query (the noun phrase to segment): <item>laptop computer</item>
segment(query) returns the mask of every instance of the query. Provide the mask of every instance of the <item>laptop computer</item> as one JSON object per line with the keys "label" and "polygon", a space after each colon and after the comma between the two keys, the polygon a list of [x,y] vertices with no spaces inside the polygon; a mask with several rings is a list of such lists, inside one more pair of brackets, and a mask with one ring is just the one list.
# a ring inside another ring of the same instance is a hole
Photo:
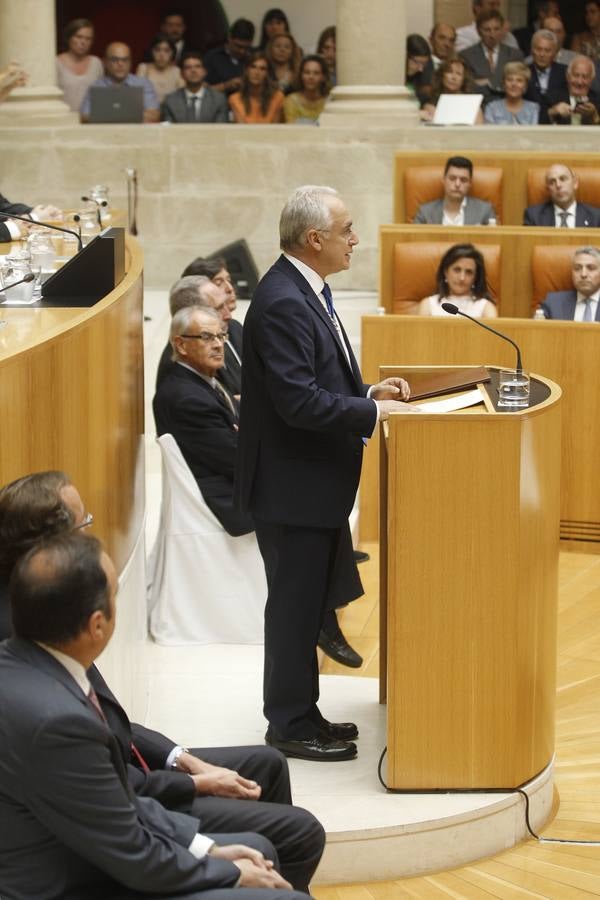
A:
{"label": "laptop computer", "polygon": [[91,86],[90,91],[90,115],[89,122],[94,123],[143,123],[143,88],[124,85],[120,87],[111,87]]}
{"label": "laptop computer", "polygon": [[437,103],[432,124],[437,125],[474,125],[483,99],[482,94],[461,94],[457,95],[447,94],[442,94]]}

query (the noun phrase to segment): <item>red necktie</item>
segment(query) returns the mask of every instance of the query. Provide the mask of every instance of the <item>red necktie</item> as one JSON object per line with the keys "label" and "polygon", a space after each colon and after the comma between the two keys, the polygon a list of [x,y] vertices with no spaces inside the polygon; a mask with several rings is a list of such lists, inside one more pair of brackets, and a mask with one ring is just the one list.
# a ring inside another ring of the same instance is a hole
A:
{"label": "red necktie", "polygon": [[[94,688],[90,685],[88,696],[88,699],[96,712],[104,723],[108,726],[107,720]],[[142,770],[146,773],[150,773],[150,768],[138,749],[132,741],[130,744],[131,751],[137,760]]]}

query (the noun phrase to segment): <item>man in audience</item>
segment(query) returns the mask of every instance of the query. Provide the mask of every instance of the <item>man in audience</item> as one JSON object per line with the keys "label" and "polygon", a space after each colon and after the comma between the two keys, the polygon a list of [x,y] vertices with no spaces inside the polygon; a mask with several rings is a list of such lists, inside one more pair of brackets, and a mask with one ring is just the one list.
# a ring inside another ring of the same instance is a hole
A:
{"label": "man in audience", "polygon": [[554,16],[559,16],[559,4],[554,0],[537,0],[534,6],[534,18],[530,25],[513,30],[513,34],[519,47],[524,54],[529,54],[531,42],[534,33],[543,27],[542,22],[545,17]]}
{"label": "man in audience", "polygon": [[564,24],[560,16],[558,14],[545,17],[541,22],[541,29],[550,31],[556,36],[558,47],[558,51],[556,57],[556,62],[567,66],[577,54],[574,51],[565,49],[564,46],[566,39],[566,32]]}
{"label": "man in audience", "polygon": [[477,18],[476,23],[480,40],[475,44],[461,51],[460,56],[469,65],[475,83],[487,99],[491,98],[495,94],[502,92],[504,67],[507,62],[523,60],[523,55],[520,50],[502,43],[504,19],[500,12],[493,10],[481,13]]}
{"label": "man in audience", "polygon": [[600,123],[600,98],[591,85],[595,76],[595,66],[590,58],[582,55],[578,55],[567,65],[567,91],[565,97],[547,110],[550,120],[556,124],[596,125]]}
{"label": "man in audience", "polygon": [[[218,315],[222,323],[224,330],[228,332],[233,320],[229,306],[229,295],[225,287],[216,283],[206,275],[187,275],[178,280],[172,287],[169,296],[169,306],[172,317],[179,309],[189,306],[201,306],[213,309]],[[223,367],[217,374],[218,380],[237,401],[241,392],[241,340],[238,329],[235,328],[237,346],[232,349],[227,341],[225,345],[225,361]],[[174,365],[172,348],[169,341],[162,354],[158,369],[156,384],[157,388],[167,373],[173,370]]]}
{"label": "man in audience", "polygon": [[[500,0],[474,0],[472,5],[474,20],[471,24],[458,28],[456,33],[455,52],[458,53],[467,48],[476,44],[480,39],[476,21],[479,15],[485,12],[492,11],[499,11],[500,7]],[[502,43],[508,46],[516,49],[518,44],[510,29],[510,23],[503,20],[502,35]]]}
{"label": "man in audience", "polygon": [[189,275],[204,276],[209,278],[211,282],[224,292],[225,298],[231,317],[227,322],[229,338],[225,348],[225,371],[221,374],[220,379],[228,390],[236,396],[240,393],[241,385],[241,375],[243,328],[241,323],[232,317],[237,305],[237,297],[233,281],[224,258],[207,258],[197,257],[182,271],[182,278]]}
{"label": "man in audience", "polygon": [[90,93],[91,88],[142,87],[143,91],[144,122],[150,123],[159,122],[159,103],[152,83],[148,79],[131,74],[131,52],[129,46],[120,42],[113,42],[107,46],[104,58],[105,75],[101,78],[92,83],[85,96],[80,109],[81,121],[85,123],[90,121],[91,102]]}
{"label": "man in audience", "polygon": [[176,311],[171,321],[170,340],[175,364],[159,383],[153,404],[157,436],[169,433],[173,436],[209,507],[226,531],[234,537],[255,531],[251,515],[237,511],[233,504],[233,479],[237,450],[238,410],[233,398],[215,377],[224,364],[224,346],[228,334],[221,319],[213,309],[186,306]]}
{"label": "man in audience", "polygon": [[111,639],[115,627],[117,578],[114,566],[96,539],[76,532],[53,537],[37,545],[18,561],[11,577],[10,594],[15,636],[0,646],[0,732],[3,750],[0,772],[0,855],[2,859],[2,892],[11,897],[35,898],[52,895],[105,900],[157,896],[167,900],[177,897],[201,900],[205,890],[223,889],[222,900],[234,899],[237,886],[261,889],[255,896],[268,900],[291,886],[276,870],[277,854],[269,840],[255,833],[201,835],[199,819],[184,813],[169,811],[151,798],[132,793],[118,743],[107,723],[96,693],[86,673]]}
{"label": "man in audience", "polygon": [[555,61],[558,50],[558,42],[553,32],[546,30],[538,30],[533,36],[531,43],[532,61],[529,67],[532,73],[524,98],[540,105],[539,124],[549,124],[549,118],[548,109],[568,97],[568,89],[566,77],[567,67]]}
{"label": "man in audience", "polygon": [[11,203],[7,198],[0,194],[0,242],[8,242],[26,237],[31,226],[18,220],[1,218],[2,216],[11,214],[30,217],[32,223],[54,218],[62,215],[62,210],[50,204],[39,204],[33,207],[22,203]]}
{"label": "man in audience", "polygon": [[443,198],[423,204],[418,208],[413,221],[416,224],[443,225],[487,225],[496,218],[495,210],[489,202],[470,197],[469,192],[472,184],[473,164],[467,157],[450,157],[446,162],[442,179],[444,193]]}
{"label": "man in audience", "polygon": [[589,245],[576,250],[572,261],[572,278],[574,290],[548,293],[542,304],[542,310],[547,318],[571,320],[582,322],[600,322],[600,250]]}
{"label": "man in audience", "polygon": [[186,86],[166,95],[161,108],[161,119],[176,123],[203,123],[228,122],[228,106],[224,94],[204,84],[206,74],[201,55],[193,51],[189,51],[184,54],[181,64],[181,73]]}
{"label": "man in audience", "polygon": [[205,61],[207,73],[206,81],[215,89],[228,95],[240,89],[243,69],[251,51],[255,30],[253,23],[246,19],[240,18],[234,22],[230,29],[227,42],[224,47],[215,49],[206,54]]}
{"label": "man in audience", "polygon": [[446,59],[454,54],[454,48],[456,37],[456,31],[453,26],[443,23],[437,23],[431,31],[429,40],[432,51],[431,59],[434,69],[437,69]]}
{"label": "man in audience", "polygon": [[524,213],[524,225],[566,228],[593,227],[600,227],[600,209],[578,202],[576,198],[576,192],[579,185],[579,178],[567,165],[555,164],[548,169],[545,175],[545,182],[550,199],[544,203],[528,207]]}
{"label": "man in audience", "polygon": [[[323,839],[321,826],[308,812],[292,806],[287,762],[278,751],[260,746],[187,750],[161,734],[131,722],[95,666],[91,665],[86,674],[97,695],[106,722],[117,742],[130,786],[138,796],[152,797],[168,809],[193,815],[201,821],[204,830],[214,832],[249,830],[261,833],[276,846],[284,876],[297,888],[305,891],[322,852]],[[0,640],[11,637],[12,629],[7,587],[10,575],[19,559],[34,545],[55,535],[84,530],[91,522],[78,491],[63,472],[38,472],[20,479],[0,489]],[[142,760],[149,770],[142,768]]]}
{"label": "man in audience", "polygon": [[180,10],[173,9],[166,12],[162,19],[159,31],[167,36],[175,44],[176,52],[174,62],[179,66],[186,50],[184,37],[186,29],[186,24],[184,16]]}

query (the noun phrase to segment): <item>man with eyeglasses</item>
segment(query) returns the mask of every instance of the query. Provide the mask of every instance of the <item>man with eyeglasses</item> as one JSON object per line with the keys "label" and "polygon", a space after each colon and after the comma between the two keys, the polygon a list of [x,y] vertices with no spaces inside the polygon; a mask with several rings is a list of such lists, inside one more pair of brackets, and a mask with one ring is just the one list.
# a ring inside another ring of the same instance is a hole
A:
{"label": "man with eyeglasses", "polygon": [[213,309],[189,306],[176,311],[171,322],[170,339],[175,364],[159,383],[153,404],[157,435],[171,433],[196,480],[207,505],[228,533],[234,537],[253,532],[254,526],[251,516],[235,509],[233,503],[233,480],[238,438],[238,416],[236,402],[217,379],[216,374],[224,364],[224,345],[227,339],[227,332],[222,321]]}
{"label": "man with eyeglasses", "polygon": [[128,45],[118,42],[113,42],[107,46],[104,58],[105,75],[101,78],[92,83],[85,96],[80,109],[80,116],[83,123],[89,122],[91,106],[90,88],[98,87],[142,87],[144,112],[143,119],[144,123],[155,123],[159,121],[159,102],[152,83],[148,79],[131,74],[131,52]]}

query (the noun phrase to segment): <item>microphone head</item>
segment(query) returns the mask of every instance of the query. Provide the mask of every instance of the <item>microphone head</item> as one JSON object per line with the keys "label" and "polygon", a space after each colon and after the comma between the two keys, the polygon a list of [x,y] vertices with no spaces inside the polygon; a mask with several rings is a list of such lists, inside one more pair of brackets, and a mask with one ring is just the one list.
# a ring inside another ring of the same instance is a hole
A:
{"label": "microphone head", "polygon": [[108,204],[109,203],[105,200],[101,200],[103,201],[99,201],[100,206],[102,207],[106,207]]}
{"label": "microphone head", "polygon": [[73,220],[78,223],[81,221],[80,217],[78,214],[74,214],[73,216]]}
{"label": "microphone head", "polygon": [[458,314],[459,310],[456,305],[448,302],[443,302],[441,305],[443,310],[448,313],[454,315]]}
{"label": "microphone head", "polygon": [[25,283],[29,283],[34,280],[36,276],[32,273],[27,274],[29,275],[24,276],[23,281]]}
{"label": "microphone head", "polygon": [[89,197],[84,195],[85,196],[81,196],[81,201],[86,202],[90,202],[90,198]]}

